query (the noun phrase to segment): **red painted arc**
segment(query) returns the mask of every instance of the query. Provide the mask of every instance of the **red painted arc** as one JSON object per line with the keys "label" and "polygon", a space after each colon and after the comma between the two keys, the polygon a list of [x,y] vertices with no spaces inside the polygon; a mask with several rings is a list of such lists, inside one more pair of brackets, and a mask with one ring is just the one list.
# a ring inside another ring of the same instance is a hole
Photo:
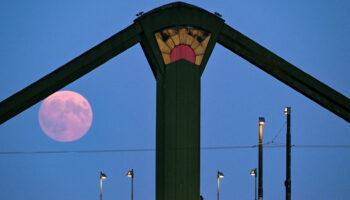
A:
{"label": "red painted arc", "polygon": [[185,59],[193,63],[195,63],[195,54],[193,50],[190,46],[186,45],[179,45],[175,47],[174,47],[172,51],[171,52],[170,58],[170,62],[172,62],[176,61],[180,59]]}

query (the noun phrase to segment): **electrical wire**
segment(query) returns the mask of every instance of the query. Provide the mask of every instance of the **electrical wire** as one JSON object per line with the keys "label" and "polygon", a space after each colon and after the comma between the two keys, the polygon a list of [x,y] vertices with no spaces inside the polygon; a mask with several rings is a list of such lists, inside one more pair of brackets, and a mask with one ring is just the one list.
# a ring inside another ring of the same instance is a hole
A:
{"label": "electrical wire", "polygon": [[277,138],[282,132],[282,131],[286,125],[287,123],[287,121],[284,121],[284,122],[281,126],[279,130],[276,135],[275,135],[271,141],[268,141],[263,144],[271,144],[275,143],[275,141]]}
{"label": "electrical wire", "polygon": [[[4,155],[35,154],[55,154],[76,153],[120,153],[141,152],[154,152],[157,150],[153,148],[141,148],[139,149],[117,149],[95,150],[72,150],[50,151],[14,151],[0,152],[0,155]],[[253,149],[258,147],[258,145],[237,145],[235,146],[226,146],[202,147],[201,150],[223,150],[244,149]],[[293,145],[290,147],[295,148],[318,148],[333,149],[346,148],[350,148],[350,145]],[[287,145],[281,144],[283,145],[264,145],[264,148],[282,148],[286,146]]]}

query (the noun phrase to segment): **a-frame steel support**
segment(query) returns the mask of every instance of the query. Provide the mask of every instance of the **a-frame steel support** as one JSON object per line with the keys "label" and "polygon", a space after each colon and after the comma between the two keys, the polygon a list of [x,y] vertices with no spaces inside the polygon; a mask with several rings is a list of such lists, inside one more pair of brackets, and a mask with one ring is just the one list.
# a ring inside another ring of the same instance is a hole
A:
{"label": "a-frame steel support", "polygon": [[37,81],[1,102],[0,105],[0,125],[30,107],[57,91],[91,71],[139,42],[140,42],[140,34],[142,31],[141,27],[137,24],[132,24],[132,25],[123,30],[89,50]]}
{"label": "a-frame steel support", "polygon": [[225,25],[221,31],[219,38],[217,42],[221,44],[230,50],[248,61],[294,89],[332,112],[350,123],[350,100],[346,97],[296,67],[273,53],[247,37],[227,25]]}
{"label": "a-frame steel support", "polygon": [[[156,200],[170,199],[177,200],[199,200],[200,171],[199,167],[200,151],[200,77],[214,47],[217,42],[304,95],[350,123],[350,100],[346,97],[309,75],[294,66],[224,23],[221,18],[200,8],[181,2],[175,2],[155,9],[136,19],[135,23],[64,65],[0,103],[0,125],[43,99],[58,90],[62,88],[136,44],[140,42],[157,82],[157,96],[156,171]],[[209,32],[211,36],[201,62],[199,66],[182,59],[166,65],[163,61],[154,33],[168,27],[175,27],[177,26],[196,27]]]}
{"label": "a-frame steel support", "polygon": [[[62,88],[116,56],[137,43],[141,41],[144,29],[136,21],[135,23],[76,58],[15,94],[9,97],[0,103],[0,125],[35,104],[42,100],[46,97]],[[345,120],[350,122],[350,100],[343,95],[304,72],[294,66],[247,37],[225,24],[220,31],[217,41],[224,46],[240,56],[281,81]],[[207,11],[191,5],[183,3],[173,3],[158,8],[158,10],[164,10],[172,8],[181,12],[187,8],[196,9],[198,13]],[[176,16],[185,21],[190,18],[196,16]],[[149,12],[143,15],[157,14]],[[202,18],[201,21],[207,20]]]}

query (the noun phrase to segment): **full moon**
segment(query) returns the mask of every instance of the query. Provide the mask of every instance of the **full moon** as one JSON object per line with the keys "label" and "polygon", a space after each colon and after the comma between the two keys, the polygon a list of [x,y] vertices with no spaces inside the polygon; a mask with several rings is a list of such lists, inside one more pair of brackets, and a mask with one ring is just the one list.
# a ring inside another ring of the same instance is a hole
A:
{"label": "full moon", "polygon": [[90,128],[92,121],[92,110],[90,105],[88,101],[81,95],[75,92],[71,91],[59,91],[47,97],[43,102],[39,110],[39,120],[40,126],[45,134],[54,140],[62,142],[69,142],[77,140],[84,136]]}

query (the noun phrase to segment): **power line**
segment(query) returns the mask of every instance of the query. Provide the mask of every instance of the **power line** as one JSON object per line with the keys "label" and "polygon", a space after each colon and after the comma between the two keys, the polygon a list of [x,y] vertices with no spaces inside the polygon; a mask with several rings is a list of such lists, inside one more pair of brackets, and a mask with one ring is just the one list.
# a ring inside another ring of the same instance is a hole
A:
{"label": "power line", "polygon": [[271,141],[268,141],[264,144],[271,144],[275,143],[275,141],[277,138],[281,133],[284,127],[285,127],[287,123],[285,120],[284,122],[281,126],[279,130],[276,134]]}
{"label": "power line", "polygon": [[350,148],[350,145],[292,145],[292,147],[301,148]]}
{"label": "power line", "polygon": [[[35,154],[55,154],[76,153],[120,153],[141,152],[153,152],[157,151],[153,148],[141,148],[139,149],[117,149],[95,150],[72,150],[50,151],[14,151],[0,152],[0,155],[4,155]],[[234,146],[226,146],[206,147],[202,147],[201,150],[223,150],[244,149],[253,149],[258,147],[258,145],[238,145]],[[328,149],[345,148],[350,148],[350,145],[292,145],[292,148],[324,148]],[[287,145],[281,144],[283,145],[265,145],[264,148],[282,148],[286,146]]]}
{"label": "power line", "polygon": [[52,154],[71,153],[97,153],[122,152],[153,152],[156,150],[154,149],[150,149],[144,148],[146,149],[118,149],[100,150],[71,150],[53,151],[32,151],[24,152],[26,151],[8,152],[0,152],[0,155],[5,154]]}

